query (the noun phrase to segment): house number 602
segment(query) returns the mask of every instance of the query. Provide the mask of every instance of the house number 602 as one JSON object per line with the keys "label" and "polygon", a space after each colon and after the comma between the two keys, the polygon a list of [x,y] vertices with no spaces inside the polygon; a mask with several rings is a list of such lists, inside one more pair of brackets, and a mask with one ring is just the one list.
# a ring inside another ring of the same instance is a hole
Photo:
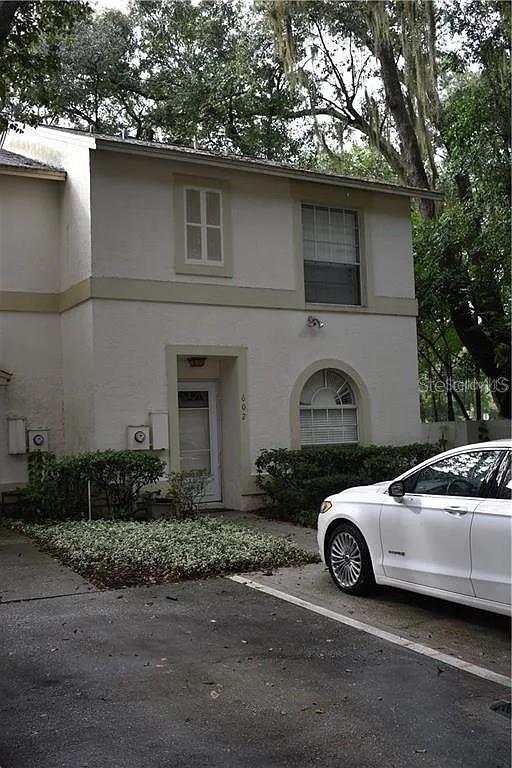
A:
{"label": "house number 602", "polygon": [[242,421],[245,421],[247,417],[247,409],[248,411],[247,404],[245,394],[241,394],[241,415]]}

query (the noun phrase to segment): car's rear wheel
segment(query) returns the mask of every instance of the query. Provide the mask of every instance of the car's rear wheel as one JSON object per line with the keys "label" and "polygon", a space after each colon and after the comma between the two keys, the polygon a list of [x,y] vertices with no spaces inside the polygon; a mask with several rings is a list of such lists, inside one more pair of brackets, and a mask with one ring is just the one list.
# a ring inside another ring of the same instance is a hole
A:
{"label": "car's rear wheel", "polygon": [[334,581],[341,590],[349,594],[358,595],[366,594],[374,587],[375,583],[371,559],[366,542],[360,531],[352,524],[343,522],[337,525],[333,530],[329,538],[326,550],[326,559],[329,570]]}

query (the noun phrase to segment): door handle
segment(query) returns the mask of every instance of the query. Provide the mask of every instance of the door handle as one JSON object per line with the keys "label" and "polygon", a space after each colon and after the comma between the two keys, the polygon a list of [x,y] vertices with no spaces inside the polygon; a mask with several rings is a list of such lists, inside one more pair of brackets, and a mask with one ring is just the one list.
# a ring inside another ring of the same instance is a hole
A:
{"label": "door handle", "polygon": [[463,515],[467,513],[468,509],[464,507],[456,506],[449,506],[445,508],[446,512],[453,515]]}

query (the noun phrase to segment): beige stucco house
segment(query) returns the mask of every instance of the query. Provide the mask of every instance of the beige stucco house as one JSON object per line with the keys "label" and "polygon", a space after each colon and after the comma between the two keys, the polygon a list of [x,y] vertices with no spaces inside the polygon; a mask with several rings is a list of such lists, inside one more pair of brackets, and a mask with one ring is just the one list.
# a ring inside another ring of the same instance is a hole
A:
{"label": "beige stucco house", "polygon": [[168,460],[171,468],[207,467],[211,473],[208,500],[241,510],[257,503],[254,462],[261,448],[337,443],[409,443],[421,438],[417,380],[416,313],[409,210],[414,190],[291,168],[268,162],[213,155],[202,151],[42,127],[8,135],[0,156],[0,487],[7,488],[26,479],[27,450],[46,448],[59,453],[111,448],[156,449]]}

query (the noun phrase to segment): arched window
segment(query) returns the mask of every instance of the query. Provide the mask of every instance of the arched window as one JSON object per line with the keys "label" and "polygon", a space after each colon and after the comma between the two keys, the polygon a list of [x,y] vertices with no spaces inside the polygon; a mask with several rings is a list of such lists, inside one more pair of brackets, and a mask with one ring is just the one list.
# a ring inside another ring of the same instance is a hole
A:
{"label": "arched window", "polygon": [[333,369],[325,369],[317,372],[307,381],[303,388],[300,399],[300,419],[301,445],[320,445],[350,443],[357,443],[358,439],[357,412],[357,405],[353,390],[343,374]]}

